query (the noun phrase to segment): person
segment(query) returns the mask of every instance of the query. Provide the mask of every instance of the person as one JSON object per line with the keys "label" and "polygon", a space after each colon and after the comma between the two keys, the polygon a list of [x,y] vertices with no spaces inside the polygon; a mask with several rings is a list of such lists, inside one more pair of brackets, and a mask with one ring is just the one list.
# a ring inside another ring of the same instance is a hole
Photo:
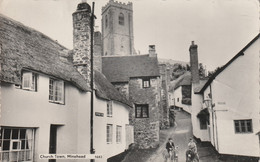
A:
{"label": "person", "polygon": [[193,154],[194,156],[194,160],[198,161],[199,162],[199,156],[197,152],[197,148],[196,144],[191,136],[189,143],[188,142],[188,146],[189,150],[188,151],[190,150]]}
{"label": "person", "polygon": [[[167,143],[166,144],[166,148],[168,153],[168,157],[172,162],[174,158],[174,154],[175,146],[172,138],[169,138]],[[167,159],[166,160],[167,162]]]}

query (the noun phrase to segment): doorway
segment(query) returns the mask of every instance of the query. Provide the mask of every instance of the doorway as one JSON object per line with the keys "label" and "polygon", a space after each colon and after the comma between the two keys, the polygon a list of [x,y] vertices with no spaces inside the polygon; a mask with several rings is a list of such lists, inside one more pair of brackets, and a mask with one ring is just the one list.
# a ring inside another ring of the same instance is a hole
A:
{"label": "doorway", "polygon": [[[59,126],[55,125],[51,125],[50,128],[50,133],[49,148],[49,154],[56,154],[57,144],[57,127]],[[56,159],[49,159],[49,162],[56,162]]]}

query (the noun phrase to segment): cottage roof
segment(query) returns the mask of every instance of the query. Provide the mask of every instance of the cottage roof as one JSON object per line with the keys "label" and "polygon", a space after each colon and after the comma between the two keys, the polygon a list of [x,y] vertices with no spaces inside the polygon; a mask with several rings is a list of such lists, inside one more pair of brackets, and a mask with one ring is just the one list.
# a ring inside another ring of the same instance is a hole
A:
{"label": "cottage roof", "polygon": [[69,54],[69,50],[55,41],[43,34],[18,22],[11,19],[5,16],[0,14],[0,36],[1,54],[0,52],[1,69],[0,80],[6,82],[12,83],[20,85],[21,83],[21,73],[22,69],[29,69],[55,77],[59,78],[72,83],[76,86],[82,90],[86,91],[90,90],[86,83],[84,79],[67,59]]}
{"label": "cottage roof", "polygon": [[[26,69],[35,71],[41,73],[64,80],[70,82],[80,89],[84,91],[91,91],[87,83],[84,78],[73,66],[71,58],[72,52],[55,41],[43,34],[18,22],[0,14],[0,57],[1,69],[0,80],[6,82],[21,85],[21,73],[22,69]],[[120,102],[127,105],[132,106],[130,102],[118,91],[114,87],[105,77],[105,76],[97,71],[95,71],[95,84],[96,92],[97,96],[104,99],[113,100]]]}
{"label": "cottage roof", "polygon": [[205,84],[201,89],[201,90],[196,93],[203,93],[207,87],[211,84],[214,79],[224,70],[234,61],[239,57],[244,55],[244,53],[256,40],[260,38],[260,33],[252,40],[240,51],[229,61],[223,66],[214,73]]}
{"label": "cottage roof", "polygon": [[159,71],[158,61],[157,57],[151,57],[148,55],[136,55],[134,56],[116,56],[102,57],[102,71],[106,76],[110,82],[128,82],[130,77],[143,77],[160,76]]}
{"label": "cottage roof", "polygon": [[106,78],[103,74],[96,70],[94,72],[94,76],[96,92],[97,97],[104,98],[102,99],[112,100],[123,103],[131,107],[132,107],[132,103],[128,100],[126,99],[124,95],[123,95],[116,89],[115,88]]}
{"label": "cottage roof", "polygon": [[183,77],[180,83],[176,85],[175,89],[176,88],[178,88],[176,87],[187,85],[191,85],[191,73],[189,72],[187,72],[187,74],[183,76]]}
{"label": "cottage roof", "polygon": [[179,77],[179,78],[175,80],[170,82],[169,87],[169,91],[171,91],[175,90],[181,86],[187,85],[191,85],[191,73],[189,72],[187,72],[185,73]]}

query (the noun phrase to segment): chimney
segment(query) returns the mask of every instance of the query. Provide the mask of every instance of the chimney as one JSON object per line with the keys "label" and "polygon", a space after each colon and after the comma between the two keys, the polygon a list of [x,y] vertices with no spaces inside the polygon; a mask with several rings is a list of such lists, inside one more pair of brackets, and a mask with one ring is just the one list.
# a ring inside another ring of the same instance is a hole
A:
{"label": "chimney", "polygon": [[155,45],[149,45],[149,56],[151,57],[155,57],[156,56],[156,52]]}
{"label": "chimney", "polygon": [[189,50],[190,54],[190,61],[191,69],[192,83],[198,84],[199,82],[199,71],[198,67],[199,69],[198,60],[198,54],[197,49],[198,47],[195,43],[194,45],[194,41],[192,41],[192,45],[191,43]]}
{"label": "chimney", "polygon": [[91,9],[90,5],[83,1],[77,6],[77,10],[72,14],[73,18],[73,64],[77,69],[81,75],[85,78],[89,86],[90,86],[91,78],[91,74],[90,76],[91,70],[91,64],[90,43],[90,33]]}
{"label": "chimney", "polygon": [[95,69],[102,73],[102,55],[101,57],[102,49],[102,38],[101,38],[102,36],[100,31],[95,31],[94,34],[94,48],[93,52],[94,60],[93,59],[94,69]]}

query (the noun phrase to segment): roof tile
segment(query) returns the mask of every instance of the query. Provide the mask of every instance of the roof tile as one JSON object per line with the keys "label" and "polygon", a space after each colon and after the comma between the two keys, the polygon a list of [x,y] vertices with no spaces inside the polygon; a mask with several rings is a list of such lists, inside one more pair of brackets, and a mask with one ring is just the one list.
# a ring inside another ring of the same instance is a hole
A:
{"label": "roof tile", "polygon": [[149,57],[149,55],[136,55],[134,56],[118,56],[106,57],[102,57],[102,71],[106,76],[110,82],[128,82],[130,77],[141,77],[156,76],[160,76],[159,71],[158,61],[157,57]]}

